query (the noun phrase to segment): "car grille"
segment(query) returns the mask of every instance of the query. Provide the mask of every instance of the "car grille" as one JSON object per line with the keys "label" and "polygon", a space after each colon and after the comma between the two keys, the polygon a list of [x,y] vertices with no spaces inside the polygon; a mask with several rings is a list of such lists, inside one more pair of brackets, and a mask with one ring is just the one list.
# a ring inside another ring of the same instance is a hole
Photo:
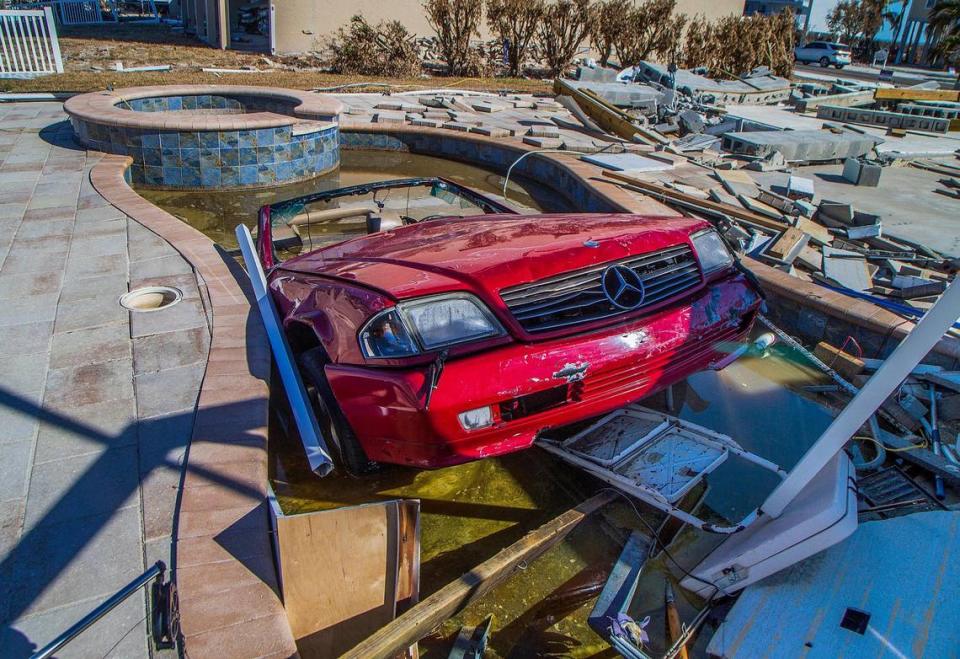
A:
{"label": "car grille", "polygon": [[649,307],[697,286],[701,280],[700,269],[689,245],[678,245],[661,251],[632,257],[619,261],[559,275],[532,283],[500,290],[501,298],[518,322],[527,332],[536,333],[607,318],[629,312],[612,305],[602,290],[602,275],[609,266],[619,264],[629,267],[639,274],[644,283],[646,294],[643,302],[637,309]]}

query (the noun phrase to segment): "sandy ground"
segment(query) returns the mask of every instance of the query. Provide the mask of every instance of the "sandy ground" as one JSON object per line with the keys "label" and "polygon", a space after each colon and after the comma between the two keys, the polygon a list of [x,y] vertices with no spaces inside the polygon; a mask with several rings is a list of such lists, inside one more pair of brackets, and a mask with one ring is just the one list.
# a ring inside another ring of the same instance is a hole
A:
{"label": "sandy ground", "polygon": [[[552,81],[520,78],[485,78],[422,77],[403,79],[337,75],[320,70],[321,62],[314,56],[276,57],[257,52],[225,51],[210,47],[193,37],[174,31],[168,25],[107,25],[62,28],[60,36],[65,72],[26,80],[0,80],[0,92],[83,92],[103,89],[110,85],[114,87],[190,83],[253,85],[309,89],[361,82],[386,82],[399,88],[463,86],[480,90],[507,90],[527,92],[549,92]],[[174,67],[168,72],[121,73],[110,70],[118,60],[126,67],[169,65]],[[203,67],[255,69],[261,71],[241,74],[218,74],[201,72]]]}

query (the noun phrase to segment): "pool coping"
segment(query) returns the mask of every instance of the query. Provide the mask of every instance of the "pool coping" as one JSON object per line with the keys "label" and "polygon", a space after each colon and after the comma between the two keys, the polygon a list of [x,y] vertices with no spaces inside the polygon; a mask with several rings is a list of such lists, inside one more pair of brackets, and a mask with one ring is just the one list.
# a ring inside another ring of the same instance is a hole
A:
{"label": "pool coping", "polygon": [[[68,115],[88,122],[141,129],[195,131],[218,131],[281,127],[308,121],[335,121],[343,109],[343,103],[331,97],[292,89],[230,85],[173,85],[169,86],[143,86],[87,93],[72,97],[63,104]],[[145,98],[199,95],[249,96],[268,99],[276,99],[296,102],[292,116],[271,112],[260,112],[244,114],[198,114],[178,116],[174,113],[138,111],[117,107],[121,102]]]}
{"label": "pool coping", "polygon": [[[213,324],[207,369],[200,391],[192,440],[186,459],[187,471],[179,504],[175,551],[185,650],[197,656],[227,654],[238,657],[293,656],[298,653],[280,600],[269,537],[270,525],[266,507],[268,382],[264,376],[270,365],[270,352],[262,325],[252,308],[244,274],[208,237],[142,197],[125,182],[124,173],[131,158],[107,154],[91,172],[91,181],[98,192],[114,206],[167,241],[193,266],[208,293]],[[912,323],[876,306],[803,281],[760,262],[744,258],[768,293],[788,298],[817,311],[898,339],[906,335]],[[620,212],[673,216],[677,213],[649,197],[639,198],[601,176],[602,168],[559,154],[542,154]],[[539,150],[515,138],[494,138],[427,127],[370,125],[341,125],[342,132],[426,134],[519,153]],[[193,474],[189,467],[200,465],[255,488],[260,500],[230,490]],[[942,339],[935,350],[954,362],[960,361],[960,341]]]}

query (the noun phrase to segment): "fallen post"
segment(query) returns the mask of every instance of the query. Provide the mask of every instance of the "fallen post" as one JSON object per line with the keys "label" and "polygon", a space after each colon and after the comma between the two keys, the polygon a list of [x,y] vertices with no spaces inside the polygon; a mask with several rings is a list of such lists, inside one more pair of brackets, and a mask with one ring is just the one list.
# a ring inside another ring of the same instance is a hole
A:
{"label": "fallen post", "polygon": [[533,561],[559,542],[592,513],[609,503],[616,496],[610,492],[601,492],[528,534],[461,577],[419,603],[342,656],[346,658],[359,659],[394,656],[418,641],[439,625],[474,601],[505,581],[524,564]]}
{"label": "fallen post", "polygon": [[302,441],[310,467],[318,475],[325,476],[333,470],[333,464],[328,447],[320,431],[300,375],[283,332],[280,319],[268,289],[265,275],[249,230],[245,225],[241,224],[236,229],[236,234],[245,265],[270,344]]}

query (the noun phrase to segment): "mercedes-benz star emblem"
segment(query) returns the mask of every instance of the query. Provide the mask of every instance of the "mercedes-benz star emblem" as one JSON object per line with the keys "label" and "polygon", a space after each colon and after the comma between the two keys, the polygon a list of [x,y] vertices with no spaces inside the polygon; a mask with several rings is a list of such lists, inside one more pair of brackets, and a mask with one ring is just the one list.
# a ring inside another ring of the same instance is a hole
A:
{"label": "mercedes-benz star emblem", "polygon": [[615,307],[625,310],[634,310],[643,304],[645,297],[645,289],[642,279],[634,270],[624,265],[612,265],[603,272],[602,279],[602,287],[604,295]]}

